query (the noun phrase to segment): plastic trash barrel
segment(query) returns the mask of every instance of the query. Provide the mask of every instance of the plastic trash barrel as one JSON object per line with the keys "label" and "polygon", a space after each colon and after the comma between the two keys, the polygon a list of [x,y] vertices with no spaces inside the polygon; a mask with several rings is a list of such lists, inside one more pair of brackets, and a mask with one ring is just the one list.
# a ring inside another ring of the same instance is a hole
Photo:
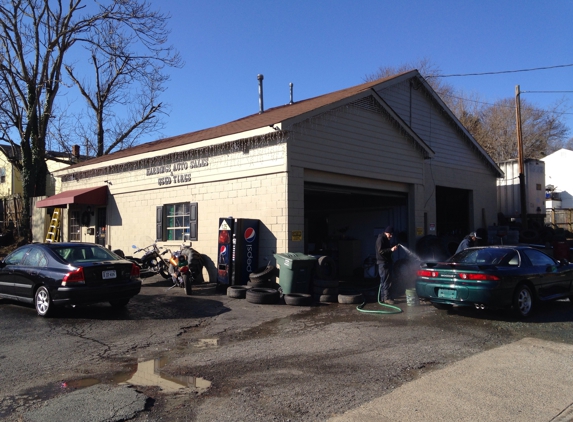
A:
{"label": "plastic trash barrel", "polygon": [[313,269],[316,264],[317,258],[313,256],[300,253],[282,253],[274,255],[279,271],[279,284],[282,290],[283,294],[298,293],[308,293]]}

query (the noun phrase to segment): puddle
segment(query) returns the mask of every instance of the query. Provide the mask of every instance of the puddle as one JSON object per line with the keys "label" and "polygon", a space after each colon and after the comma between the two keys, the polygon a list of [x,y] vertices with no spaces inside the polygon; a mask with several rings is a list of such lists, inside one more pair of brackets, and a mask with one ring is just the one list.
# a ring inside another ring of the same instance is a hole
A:
{"label": "puddle", "polygon": [[179,375],[172,375],[164,374],[160,371],[168,362],[168,358],[161,358],[138,363],[136,372],[128,379],[120,384],[129,384],[141,386],[157,386],[166,392],[177,392],[181,390],[189,390],[198,394],[202,394],[210,388],[211,382],[202,378],[198,377]]}

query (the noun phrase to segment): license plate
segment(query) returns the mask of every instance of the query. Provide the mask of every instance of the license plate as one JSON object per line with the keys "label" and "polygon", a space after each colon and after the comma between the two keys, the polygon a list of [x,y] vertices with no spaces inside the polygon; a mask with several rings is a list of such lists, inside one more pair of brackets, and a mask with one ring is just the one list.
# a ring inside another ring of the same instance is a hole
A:
{"label": "license plate", "polygon": [[116,272],[115,270],[107,270],[102,272],[102,279],[113,279],[117,277]]}
{"label": "license plate", "polygon": [[452,299],[456,299],[456,290],[448,289],[438,289],[438,296],[439,298]]}

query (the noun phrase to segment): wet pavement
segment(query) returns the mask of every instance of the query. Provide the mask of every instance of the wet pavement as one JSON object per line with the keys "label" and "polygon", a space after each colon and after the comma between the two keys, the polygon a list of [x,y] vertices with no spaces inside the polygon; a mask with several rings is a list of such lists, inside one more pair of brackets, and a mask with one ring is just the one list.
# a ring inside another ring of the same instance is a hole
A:
{"label": "wet pavement", "polygon": [[[383,420],[455,420],[506,420],[548,420],[568,413],[567,396],[561,387],[570,380],[567,374],[557,374],[557,368],[571,368],[573,336],[573,308],[567,300],[544,307],[528,321],[520,321],[503,312],[482,312],[467,308],[449,312],[439,311],[428,305],[408,306],[403,295],[396,303],[403,313],[390,315],[360,313],[355,305],[319,304],[310,307],[253,304],[216,293],[213,285],[194,286],[193,296],[186,296],[182,288],[167,291],[169,284],[159,278],[146,279],[142,292],[124,312],[114,313],[105,305],[71,310],[48,320],[36,318],[33,309],[13,304],[0,303],[0,327],[6,340],[0,346],[0,416],[14,420],[50,420],[76,406],[80,397],[98,397],[109,406],[93,417],[90,406],[99,402],[87,400],[80,406],[90,418],[64,420],[124,420],[129,413],[136,420],[250,421]],[[370,299],[364,309],[381,310],[374,301],[376,287],[359,285]],[[529,379],[543,378],[550,384],[538,392]],[[496,396],[521,405],[502,407]],[[504,418],[488,419],[497,413]]]}

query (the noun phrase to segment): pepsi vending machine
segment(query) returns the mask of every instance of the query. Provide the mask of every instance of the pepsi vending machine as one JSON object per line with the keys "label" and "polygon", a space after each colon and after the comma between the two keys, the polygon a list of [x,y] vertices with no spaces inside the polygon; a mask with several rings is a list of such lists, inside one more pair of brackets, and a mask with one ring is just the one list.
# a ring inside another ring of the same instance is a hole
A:
{"label": "pepsi vending machine", "polygon": [[219,288],[225,288],[231,285],[246,285],[249,280],[249,274],[256,271],[258,266],[259,244],[258,246],[259,230],[259,220],[253,219],[235,218],[219,218],[218,254],[217,266],[218,270],[217,283]]}

